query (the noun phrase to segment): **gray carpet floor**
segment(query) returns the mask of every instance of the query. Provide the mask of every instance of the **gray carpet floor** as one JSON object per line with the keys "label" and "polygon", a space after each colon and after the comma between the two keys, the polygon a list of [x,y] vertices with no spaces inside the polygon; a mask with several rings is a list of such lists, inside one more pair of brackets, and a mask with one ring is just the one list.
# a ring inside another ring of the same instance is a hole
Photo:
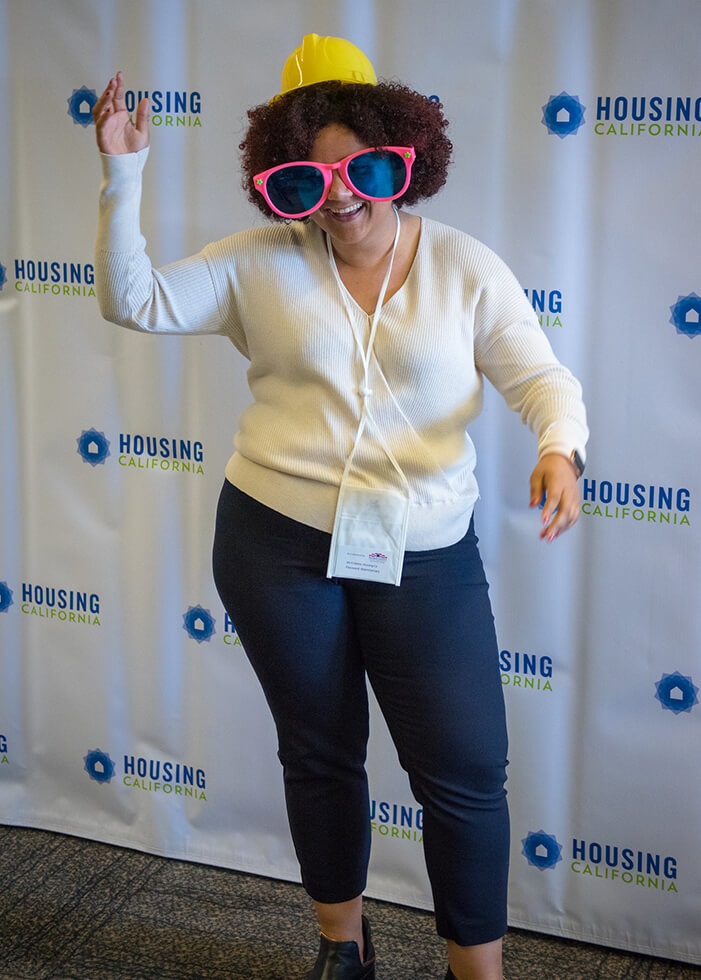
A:
{"label": "gray carpet floor", "polygon": [[[0,826],[0,980],[295,980],[304,976],[316,956],[317,938],[309,901],[301,887],[293,884],[155,856],[44,831]],[[700,968],[512,929],[505,939],[505,973],[512,980],[701,980]],[[445,973],[443,945],[435,934],[432,915],[383,902],[366,901],[378,955],[377,980],[442,980]]]}

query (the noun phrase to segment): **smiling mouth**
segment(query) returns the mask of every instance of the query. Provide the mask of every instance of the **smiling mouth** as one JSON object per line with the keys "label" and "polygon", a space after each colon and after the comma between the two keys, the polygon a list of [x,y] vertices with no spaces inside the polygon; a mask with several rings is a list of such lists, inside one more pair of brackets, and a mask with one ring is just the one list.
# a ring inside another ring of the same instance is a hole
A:
{"label": "smiling mouth", "polygon": [[364,207],[364,202],[360,201],[347,206],[347,207],[335,209],[327,206],[326,211],[335,217],[340,217],[349,216],[357,213]]}

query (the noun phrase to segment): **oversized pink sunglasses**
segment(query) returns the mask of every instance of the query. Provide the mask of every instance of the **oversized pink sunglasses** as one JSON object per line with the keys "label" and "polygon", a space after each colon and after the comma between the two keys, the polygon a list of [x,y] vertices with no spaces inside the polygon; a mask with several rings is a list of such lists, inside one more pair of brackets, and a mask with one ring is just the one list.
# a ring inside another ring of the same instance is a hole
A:
{"label": "oversized pink sunglasses", "polygon": [[366,200],[383,201],[394,200],[405,192],[410,182],[412,165],[416,157],[414,147],[385,146],[360,150],[333,164],[328,164],[310,161],[298,161],[282,164],[255,175],[253,179],[255,188],[260,192],[274,212],[285,218],[303,218],[320,208],[328,196],[332,184],[334,171],[338,170],[343,181],[355,194]]}

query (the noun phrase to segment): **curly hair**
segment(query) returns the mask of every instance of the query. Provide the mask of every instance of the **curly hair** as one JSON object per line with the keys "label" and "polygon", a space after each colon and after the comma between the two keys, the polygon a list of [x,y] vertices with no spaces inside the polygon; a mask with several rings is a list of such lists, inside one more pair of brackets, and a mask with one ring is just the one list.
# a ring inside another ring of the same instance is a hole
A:
{"label": "curly hair", "polygon": [[385,81],[375,85],[331,81],[318,83],[294,90],[275,100],[248,110],[249,128],[239,147],[242,159],[243,187],[250,201],[270,219],[283,220],[269,206],[262,195],[255,190],[252,180],[255,174],[284,162],[307,159],[320,131],[329,124],[345,124],[368,148],[386,145],[413,146],[417,152],[410,184],[403,196],[394,202],[397,206],[414,204],[435,194],[445,182],[453,146],[445,133],[448,123],[442,112],[442,105],[399,83]]}

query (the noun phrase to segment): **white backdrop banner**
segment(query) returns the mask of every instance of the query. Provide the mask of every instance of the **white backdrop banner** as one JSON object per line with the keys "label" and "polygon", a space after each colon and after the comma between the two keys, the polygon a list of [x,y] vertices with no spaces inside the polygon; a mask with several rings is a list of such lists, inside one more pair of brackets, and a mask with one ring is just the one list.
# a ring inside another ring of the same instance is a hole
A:
{"label": "white backdrop banner", "polygon": [[[206,0],[0,0],[0,201],[0,821],[76,834],[175,857],[299,880],[286,822],[273,724],[238,638],[216,595],[210,565],[214,511],[238,416],[247,402],[246,363],[223,338],[150,337],[102,321],[94,294],[92,261],[100,173],[90,110],[112,72],[123,69],[132,107],[144,93],[153,99],[152,149],[145,176],[143,225],[154,264],[167,263],[259,220],[241,191],[237,155],[247,108],[271,97],[287,53],[309,32],[346,36],[366,51],[383,78],[399,78],[444,104],[456,158],[446,190],[419,211],[469,232],[495,249],[516,272],[557,354],[583,381],[592,432],[580,523],[551,547],[538,542],[538,516],[527,507],[536,442],[492,391],[474,431],[482,496],[476,518],[495,608],[511,736],[509,789],[513,832],[510,921],[518,926],[692,962],[701,962],[700,736],[699,465],[701,329],[699,3],[695,0],[441,0],[354,0],[350,2]],[[431,901],[422,855],[422,817],[375,706],[369,761],[374,845],[368,894],[428,909]]]}

